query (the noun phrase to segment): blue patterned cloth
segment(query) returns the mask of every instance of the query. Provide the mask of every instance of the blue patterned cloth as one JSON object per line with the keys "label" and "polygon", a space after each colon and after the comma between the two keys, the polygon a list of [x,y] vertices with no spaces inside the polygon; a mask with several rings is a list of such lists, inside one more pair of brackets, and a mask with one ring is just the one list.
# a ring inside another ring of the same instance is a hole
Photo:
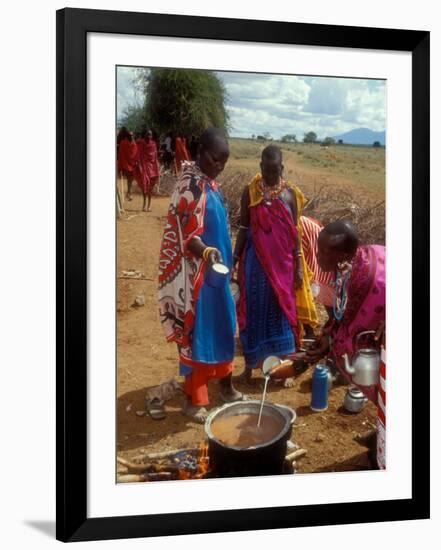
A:
{"label": "blue patterned cloth", "polygon": [[[195,311],[195,322],[192,334],[192,360],[213,365],[234,359],[235,349],[235,342],[236,318],[234,301],[230,291],[228,276],[223,287],[217,288],[209,286],[205,281],[202,286],[197,301]],[[201,239],[206,245],[215,247],[220,251],[223,263],[232,271],[232,246],[228,223],[227,211],[220,190],[216,191],[207,186],[207,194],[204,221],[204,231],[201,235]],[[191,373],[191,368],[181,364],[180,369],[181,376]]]}
{"label": "blue patterned cloth", "polygon": [[276,296],[257,256],[250,231],[247,238],[245,267],[246,301],[246,329],[240,332],[240,337],[247,368],[257,368],[266,357],[271,355],[280,356],[291,353],[295,351],[295,338],[291,327],[286,316],[280,307]]}

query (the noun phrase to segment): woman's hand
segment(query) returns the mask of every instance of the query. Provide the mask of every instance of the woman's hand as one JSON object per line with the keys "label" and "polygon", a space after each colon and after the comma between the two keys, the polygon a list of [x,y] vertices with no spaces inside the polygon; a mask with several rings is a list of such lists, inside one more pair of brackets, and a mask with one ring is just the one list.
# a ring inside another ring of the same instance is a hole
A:
{"label": "woman's hand", "polygon": [[384,346],[385,344],[385,321],[381,321],[377,330],[374,338],[376,342],[380,342],[380,344]]}
{"label": "woman's hand", "polygon": [[209,253],[207,256],[207,262],[210,268],[213,264],[218,263],[222,263],[222,258],[221,254],[219,250],[215,248],[213,248]]}
{"label": "woman's hand", "polygon": [[326,333],[317,340],[312,348],[306,351],[306,361],[309,363],[314,363],[318,361],[329,353],[330,349],[330,342],[329,337]]}

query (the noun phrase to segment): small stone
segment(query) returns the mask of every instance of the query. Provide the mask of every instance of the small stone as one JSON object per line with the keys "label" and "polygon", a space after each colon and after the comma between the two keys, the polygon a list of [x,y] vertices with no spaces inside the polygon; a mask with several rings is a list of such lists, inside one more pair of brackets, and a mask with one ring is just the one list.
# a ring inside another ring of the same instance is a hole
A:
{"label": "small stone", "polygon": [[287,443],[287,451],[293,451],[299,448],[301,448],[297,444],[290,440],[288,440]]}
{"label": "small stone", "polygon": [[141,417],[145,416],[146,412],[147,411],[139,410],[137,412],[136,410],[136,415],[140,417]]}
{"label": "small stone", "polygon": [[140,307],[145,305],[145,297],[142,295],[138,295],[137,297],[136,295],[133,305],[135,307]]}
{"label": "small stone", "polygon": [[131,403],[127,405],[125,410],[127,411],[125,412],[130,412],[132,408],[132,404]]}
{"label": "small stone", "polygon": [[318,433],[315,438],[315,441],[318,442],[322,442],[324,441],[324,437],[323,434],[319,433]]}

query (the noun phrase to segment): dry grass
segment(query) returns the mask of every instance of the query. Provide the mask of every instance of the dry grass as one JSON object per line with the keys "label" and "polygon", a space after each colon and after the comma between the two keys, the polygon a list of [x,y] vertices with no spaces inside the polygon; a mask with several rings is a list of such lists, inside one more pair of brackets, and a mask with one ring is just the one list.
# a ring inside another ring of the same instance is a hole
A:
{"label": "dry grass", "polygon": [[[326,149],[317,145],[295,144],[278,144],[283,151],[285,177],[296,184],[301,188],[308,200],[304,213],[316,218],[325,224],[336,219],[345,218],[351,219],[357,226],[362,243],[385,244],[385,150],[368,147],[335,146]],[[219,179],[228,205],[232,226],[237,227],[239,223],[239,204],[243,189],[259,170],[260,154],[266,143],[247,140],[231,139],[230,143],[231,151],[230,159],[225,170]]]}

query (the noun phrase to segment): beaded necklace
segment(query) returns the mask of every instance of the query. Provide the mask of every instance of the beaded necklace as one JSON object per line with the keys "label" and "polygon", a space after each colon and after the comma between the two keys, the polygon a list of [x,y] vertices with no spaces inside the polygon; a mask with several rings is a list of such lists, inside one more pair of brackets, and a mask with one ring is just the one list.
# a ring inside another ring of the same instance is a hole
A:
{"label": "beaded necklace", "polygon": [[334,316],[337,321],[341,321],[344,315],[347,305],[348,298],[347,293],[347,285],[351,274],[352,268],[352,264],[348,262],[343,263],[338,265],[338,268],[336,274],[336,285],[334,298],[333,309]]}
{"label": "beaded necklace", "polygon": [[283,180],[279,178],[279,183],[274,186],[267,186],[262,178],[259,183],[259,188],[263,199],[268,205],[273,200],[278,197],[285,187]]}

